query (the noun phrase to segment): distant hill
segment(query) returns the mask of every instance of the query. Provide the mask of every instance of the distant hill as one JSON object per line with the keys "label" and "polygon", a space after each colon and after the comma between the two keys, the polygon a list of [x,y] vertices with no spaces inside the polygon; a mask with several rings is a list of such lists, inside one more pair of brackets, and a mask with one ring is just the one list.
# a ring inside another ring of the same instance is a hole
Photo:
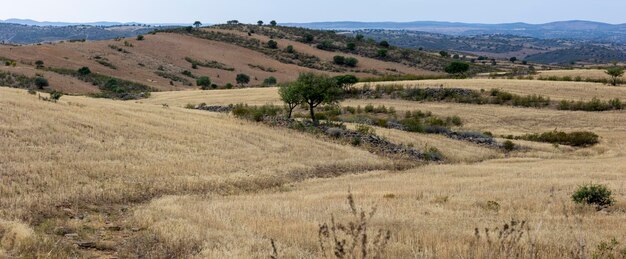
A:
{"label": "distant hill", "polygon": [[50,42],[66,40],[101,40],[112,39],[122,37],[132,37],[141,34],[145,34],[161,27],[128,25],[104,26],[78,25],[68,26],[34,26],[5,23],[0,23],[0,42],[15,44],[30,44],[44,42]]}
{"label": "distant hill", "polygon": [[429,32],[460,36],[469,36],[485,34],[504,34],[537,38],[542,39],[570,39],[600,41],[626,43],[626,24],[610,24],[587,21],[565,21],[542,24],[513,23],[497,24],[462,23],[446,22],[418,21],[416,22],[329,22],[307,23],[296,23],[282,24],[288,26],[293,26],[317,29],[338,30],[386,29],[387,30],[408,30]]}
{"label": "distant hill", "polygon": [[59,27],[66,26],[76,26],[80,25],[91,26],[111,26],[132,25],[155,26],[186,26],[191,25],[186,23],[149,23],[127,22],[109,22],[105,21],[95,22],[80,23],[74,22],[59,22],[41,21],[37,21],[29,19],[20,19],[12,18],[12,19],[3,20],[5,21],[0,20],[0,23],[8,23],[24,25],[35,26],[55,26]]}
{"label": "distant hill", "polygon": [[548,52],[530,55],[525,59],[532,62],[551,64],[562,64],[585,63],[598,64],[614,62],[621,62],[626,61],[626,55],[623,51],[601,46],[587,44],[581,46],[556,50]]}
{"label": "distant hill", "polygon": [[432,51],[437,51],[441,50],[467,53],[492,58],[508,58],[513,57],[538,63],[567,65],[573,62],[579,62],[596,64],[601,63],[608,63],[614,61],[626,61],[626,45],[618,43],[607,43],[584,40],[566,39],[544,39],[522,36],[499,34],[488,34],[469,36],[455,36],[436,33],[405,30],[391,30],[370,29],[350,31],[354,35],[359,34],[377,41],[385,40],[394,45],[409,48],[421,48]]}

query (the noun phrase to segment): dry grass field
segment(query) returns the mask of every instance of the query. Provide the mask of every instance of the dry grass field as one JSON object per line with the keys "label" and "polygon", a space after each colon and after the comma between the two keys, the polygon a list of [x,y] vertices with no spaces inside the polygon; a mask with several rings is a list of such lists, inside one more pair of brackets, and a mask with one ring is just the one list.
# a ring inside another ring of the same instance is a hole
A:
{"label": "dry grass field", "polygon": [[597,69],[574,69],[570,70],[552,70],[538,71],[536,78],[541,76],[546,77],[555,76],[559,77],[563,77],[568,76],[572,78],[580,77],[583,79],[589,78],[594,79],[608,79],[609,77],[605,72],[605,70]]}
{"label": "dry grass field", "polygon": [[[370,153],[360,148],[336,143],[304,133],[240,120],[229,115],[182,108],[188,104],[224,105],[234,103],[281,104],[275,88],[199,91],[159,92],[144,100],[125,102],[64,95],[59,103],[44,102],[22,90],[0,88],[0,256],[46,257],[149,258],[328,258],[320,248],[320,224],[354,220],[346,197],[351,191],[358,207],[377,209],[367,224],[368,244],[374,253],[379,228],[391,232],[383,258],[530,258],[534,251],[540,254],[539,258],[592,258],[600,243],[615,239],[620,242],[614,252],[626,246],[626,111],[598,112],[576,112],[488,105],[422,102],[382,99],[343,101],[344,106],[386,105],[400,112],[421,110],[442,116],[461,116],[464,130],[489,131],[497,135],[539,133],[556,129],[565,131],[592,130],[602,137],[598,145],[586,149],[523,141],[514,141],[525,148],[511,153],[436,135],[427,135],[380,128],[375,128],[377,134],[393,142],[412,145],[419,149],[435,147],[447,158],[446,162],[425,164],[405,170],[397,170],[397,161]],[[481,89],[501,88],[520,94],[541,94],[556,99],[626,98],[622,89],[595,84],[507,80],[440,80],[436,81],[402,82],[408,84],[428,84]],[[602,211],[574,204],[570,196],[578,186],[589,182],[606,184],[613,192],[617,204]],[[512,220],[527,221],[519,240],[499,239],[497,233]],[[484,228],[491,228],[490,243],[484,233]]]}
{"label": "dry grass field", "polygon": [[574,82],[543,81],[533,80],[486,79],[471,79],[457,80],[452,79],[448,80],[430,80],[410,81],[375,83],[363,83],[359,85],[368,84],[373,87],[376,85],[403,85],[406,87],[446,87],[465,88],[477,90],[483,89],[487,91],[495,88],[504,90],[515,94],[526,95],[536,94],[550,97],[555,100],[588,100],[594,97],[601,99],[611,99],[615,98],[626,99],[626,88],[605,85],[600,83]]}

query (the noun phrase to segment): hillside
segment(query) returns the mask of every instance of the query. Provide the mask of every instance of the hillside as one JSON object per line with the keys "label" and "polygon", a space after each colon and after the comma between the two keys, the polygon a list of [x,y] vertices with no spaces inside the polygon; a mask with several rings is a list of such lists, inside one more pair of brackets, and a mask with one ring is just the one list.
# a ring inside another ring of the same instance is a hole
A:
{"label": "hillside", "polygon": [[[49,80],[51,88],[74,94],[97,93],[105,90],[104,81],[96,82],[76,75],[75,71],[82,67],[88,67],[96,74],[127,81],[142,89],[181,90],[197,88],[195,82],[197,77],[208,76],[216,87],[224,87],[228,85],[237,85],[236,78],[238,74],[250,75],[248,86],[261,86],[267,78],[274,77],[278,83],[292,81],[302,72],[314,72],[332,75],[353,74],[359,77],[376,77],[384,75],[401,75],[406,74],[430,76],[442,75],[443,67],[452,61],[427,52],[390,47],[386,49],[384,57],[379,55],[379,51],[384,48],[369,42],[358,42],[353,50],[347,50],[345,46],[352,38],[328,32],[281,27],[263,27],[247,25],[231,26],[217,26],[191,30],[181,29],[170,30],[145,35],[143,39],[131,38],[97,41],[80,41],[18,46],[6,45],[0,46],[0,61],[16,61],[15,66],[0,66],[1,71],[32,77],[40,75]],[[335,64],[333,60],[338,55],[357,58],[358,64],[354,67]],[[310,42],[301,42],[301,37],[311,34],[315,36]],[[271,48],[266,45],[272,39],[277,42],[277,48]],[[490,70],[478,66],[471,66],[477,72]],[[36,61],[43,61],[43,66],[37,69]],[[319,47],[328,43],[330,47],[325,49]],[[256,32],[249,34],[249,29]]]}

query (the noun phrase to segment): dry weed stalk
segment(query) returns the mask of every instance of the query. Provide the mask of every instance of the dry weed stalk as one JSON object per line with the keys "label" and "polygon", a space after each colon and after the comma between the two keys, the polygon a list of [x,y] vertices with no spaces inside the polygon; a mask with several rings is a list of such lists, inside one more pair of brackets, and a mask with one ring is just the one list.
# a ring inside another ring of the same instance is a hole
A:
{"label": "dry weed stalk", "polygon": [[374,207],[368,212],[361,208],[357,208],[353,195],[349,192],[347,199],[351,214],[353,218],[349,222],[343,223],[339,223],[335,220],[335,216],[331,214],[331,220],[330,224],[326,223],[320,225],[318,234],[320,248],[324,257],[329,258],[380,258],[384,255],[385,249],[391,237],[391,231],[380,229],[376,231],[368,231],[369,225],[372,218],[376,212],[376,207]]}

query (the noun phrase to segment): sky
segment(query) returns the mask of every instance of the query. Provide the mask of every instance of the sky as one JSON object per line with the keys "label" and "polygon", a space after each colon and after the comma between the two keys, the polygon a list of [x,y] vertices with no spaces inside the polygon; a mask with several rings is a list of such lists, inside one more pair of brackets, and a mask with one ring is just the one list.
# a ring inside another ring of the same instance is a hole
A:
{"label": "sky", "polygon": [[296,22],[343,21],[442,21],[484,23],[497,23],[516,22],[539,23],[568,20],[588,20],[612,23],[626,23],[626,1],[622,0],[399,0],[322,0],[306,1],[284,0],[136,0],[21,0],[3,4],[0,10],[0,19],[19,18],[43,21],[83,22],[107,21],[153,23],[185,23],[200,20],[206,24],[223,22],[227,20],[237,19],[242,22],[253,23],[259,20],[269,21],[274,19],[280,23]]}

